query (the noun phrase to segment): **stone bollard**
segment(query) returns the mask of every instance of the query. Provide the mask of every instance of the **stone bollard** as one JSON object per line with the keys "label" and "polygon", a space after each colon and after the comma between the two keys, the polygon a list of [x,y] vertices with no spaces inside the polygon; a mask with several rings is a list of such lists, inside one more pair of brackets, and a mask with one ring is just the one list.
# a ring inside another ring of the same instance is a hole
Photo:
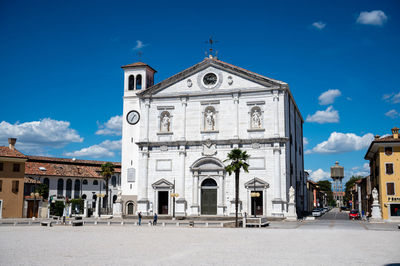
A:
{"label": "stone bollard", "polygon": [[13,226],[16,226],[17,224],[17,222],[15,222],[14,221]]}
{"label": "stone bollard", "polygon": [[162,222],[162,226],[165,227],[166,225],[166,223],[164,222]]}
{"label": "stone bollard", "polygon": [[220,224],[221,227],[224,227],[224,223],[222,221]]}
{"label": "stone bollard", "polygon": [[177,221],[176,226],[179,227],[179,222],[178,223]]}
{"label": "stone bollard", "polygon": [[94,221],[94,225],[97,225],[98,223],[98,221]]}
{"label": "stone bollard", "polygon": [[205,227],[208,227],[209,225],[207,221],[205,224]]}
{"label": "stone bollard", "polygon": [[152,225],[151,221],[148,221],[148,226],[152,226]]}
{"label": "stone bollard", "polygon": [[121,226],[125,225],[124,224],[124,221],[121,221]]}
{"label": "stone bollard", "polygon": [[110,226],[111,224],[110,220],[109,222],[108,220],[107,225]]}

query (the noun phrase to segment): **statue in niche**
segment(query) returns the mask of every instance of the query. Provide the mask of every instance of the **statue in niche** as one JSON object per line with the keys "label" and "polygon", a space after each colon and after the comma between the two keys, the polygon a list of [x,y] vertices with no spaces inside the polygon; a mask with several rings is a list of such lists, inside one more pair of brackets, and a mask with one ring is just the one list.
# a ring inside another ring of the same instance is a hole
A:
{"label": "statue in niche", "polygon": [[215,114],[210,110],[208,110],[205,115],[206,117],[206,128],[204,129],[209,130],[215,130]]}
{"label": "statue in niche", "polygon": [[261,116],[257,109],[255,109],[252,115],[252,128],[261,128]]}
{"label": "statue in niche", "polygon": [[169,132],[170,130],[170,119],[168,115],[169,114],[164,114],[164,115],[161,120],[161,131],[164,132]]}

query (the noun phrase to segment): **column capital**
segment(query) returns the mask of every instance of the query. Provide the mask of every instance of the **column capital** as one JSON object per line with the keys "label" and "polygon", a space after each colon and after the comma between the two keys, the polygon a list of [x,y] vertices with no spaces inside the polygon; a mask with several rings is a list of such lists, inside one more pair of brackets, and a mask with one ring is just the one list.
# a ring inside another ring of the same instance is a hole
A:
{"label": "column capital", "polygon": [[180,98],[181,100],[182,106],[187,106],[187,97],[182,97]]}
{"label": "column capital", "polygon": [[239,101],[239,93],[233,93],[232,95],[234,102],[234,103],[238,103]]}

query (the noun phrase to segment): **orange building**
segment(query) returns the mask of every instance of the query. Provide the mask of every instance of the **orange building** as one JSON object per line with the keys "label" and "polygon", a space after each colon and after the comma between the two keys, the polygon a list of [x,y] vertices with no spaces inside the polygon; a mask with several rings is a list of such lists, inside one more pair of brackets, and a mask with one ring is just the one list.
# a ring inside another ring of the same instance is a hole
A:
{"label": "orange building", "polygon": [[23,218],[23,208],[24,200],[23,196],[24,192],[24,186],[25,164],[27,157],[19,151],[15,149],[16,138],[9,138],[9,147],[0,146],[0,218]]}

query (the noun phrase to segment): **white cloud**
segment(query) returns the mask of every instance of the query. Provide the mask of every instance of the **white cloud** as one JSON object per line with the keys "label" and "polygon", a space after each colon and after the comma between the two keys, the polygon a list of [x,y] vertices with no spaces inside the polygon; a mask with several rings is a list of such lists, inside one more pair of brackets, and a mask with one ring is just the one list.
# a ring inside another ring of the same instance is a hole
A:
{"label": "white cloud", "polygon": [[329,106],[325,111],[318,111],[314,114],[312,115],[308,115],[306,119],[306,122],[313,122],[321,124],[328,123],[338,123],[339,121],[339,115],[338,111],[333,109],[333,106]]}
{"label": "white cloud", "polygon": [[323,21],[320,21],[312,23],[312,26],[317,29],[321,30],[325,28],[326,27],[326,23],[322,22]]}
{"label": "white cloud", "polygon": [[310,170],[306,170],[309,174],[309,179],[314,180],[312,181],[317,182],[324,179],[329,179],[330,177],[330,172],[326,172],[320,168],[315,171]]}
{"label": "white cloud", "polygon": [[64,153],[65,156],[72,157],[85,157],[96,158],[111,157],[115,156],[115,151],[120,151],[122,143],[121,140],[109,141],[111,140],[106,140],[102,142],[102,143],[90,146],[77,151],[69,152]]}
{"label": "white cloud", "polygon": [[16,147],[22,151],[27,152],[35,152],[35,155],[39,153],[43,154],[45,148],[61,148],[72,142],[82,142],[83,140],[75,129],[70,128],[70,122],[54,120],[49,118],[45,118],[38,121],[11,124],[5,121],[0,122],[0,143],[7,143],[7,139],[11,137],[17,138],[17,142]]}
{"label": "white cloud", "polygon": [[96,133],[98,135],[113,135],[120,136],[122,133],[122,116],[117,116],[119,115],[112,117],[105,123],[101,125],[99,125],[99,128]]}
{"label": "white cloud", "polygon": [[333,103],[337,97],[341,96],[341,94],[340,90],[336,89],[330,89],[330,90],[323,92],[318,98],[320,106],[321,105],[328,105]]}
{"label": "white cloud", "polygon": [[384,100],[390,103],[397,104],[395,103],[400,103],[400,92],[396,93],[398,94],[394,93],[389,94],[385,94],[382,96],[382,100]]}
{"label": "white cloud", "polygon": [[346,175],[351,176],[368,176],[370,173],[370,168],[368,163],[364,163],[362,167],[358,166],[357,167],[353,167]]}
{"label": "white cloud", "polygon": [[400,114],[394,109],[391,110],[385,113],[385,116],[387,116],[393,119],[394,119],[398,117],[400,117]]}
{"label": "white cloud", "polygon": [[369,133],[362,136],[358,136],[353,133],[345,133],[333,132],[330,136],[327,141],[320,143],[311,150],[306,151],[306,154],[315,153],[327,154],[340,153],[355,151],[368,148],[371,142],[374,138],[373,134]]}
{"label": "white cloud", "polygon": [[145,47],[146,46],[148,45],[146,44],[144,44],[141,40],[137,40],[136,42],[136,46],[132,49],[135,50],[139,50]]}
{"label": "white cloud", "polygon": [[307,138],[305,137],[303,137],[303,146],[305,146],[309,144],[309,142]]}
{"label": "white cloud", "polygon": [[374,10],[369,12],[367,11],[362,11],[358,17],[356,22],[359,24],[369,25],[382,26],[387,20],[388,19],[384,12],[380,10]]}

